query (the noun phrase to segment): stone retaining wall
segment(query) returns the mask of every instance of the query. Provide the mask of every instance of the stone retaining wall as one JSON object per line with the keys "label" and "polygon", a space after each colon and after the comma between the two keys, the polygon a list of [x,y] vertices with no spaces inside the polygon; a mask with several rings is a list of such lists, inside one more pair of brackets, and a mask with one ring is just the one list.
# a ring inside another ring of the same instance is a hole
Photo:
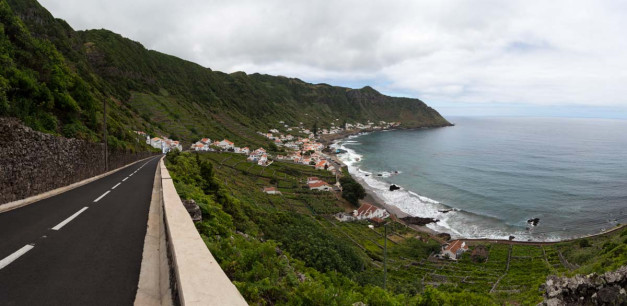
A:
{"label": "stone retaining wall", "polygon": [[[69,139],[35,131],[21,124],[19,120],[11,118],[0,118],[0,205],[22,199],[64,186],[104,173],[104,161],[103,144],[93,143],[76,139]],[[123,152],[109,152],[109,170],[114,169],[154,154],[150,152],[135,153]]]}
{"label": "stone retaining wall", "polygon": [[571,278],[565,277],[549,276],[546,282],[543,286],[545,290],[543,305],[627,305],[627,266],[623,266],[615,271],[611,271],[600,275],[594,273],[586,276],[581,275],[577,275]]}

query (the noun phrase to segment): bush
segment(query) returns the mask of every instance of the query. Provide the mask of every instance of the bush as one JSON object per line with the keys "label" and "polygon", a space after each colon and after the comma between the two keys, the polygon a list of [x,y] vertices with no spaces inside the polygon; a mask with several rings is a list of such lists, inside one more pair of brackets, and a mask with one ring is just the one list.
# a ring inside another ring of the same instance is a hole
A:
{"label": "bush", "polygon": [[586,248],[591,246],[590,242],[588,242],[590,241],[586,239],[583,239],[579,240],[579,246],[582,248]]}
{"label": "bush", "polygon": [[359,200],[365,198],[366,192],[362,185],[355,181],[351,176],[345,176],[339,179],[342,186],[342,197],[355,206],[359,206]]}

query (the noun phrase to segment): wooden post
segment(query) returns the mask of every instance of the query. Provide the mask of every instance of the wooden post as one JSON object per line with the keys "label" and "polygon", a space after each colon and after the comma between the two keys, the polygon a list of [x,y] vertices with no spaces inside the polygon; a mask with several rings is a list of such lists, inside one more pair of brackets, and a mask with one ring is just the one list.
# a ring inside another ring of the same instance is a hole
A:
{"label": "wooden post", "polygon": [[384,264],[384,272],[383,289],[386,290],[387,272],[387,227],[388,223],[385,223],[384,226]]}
{"label": "wooden post", "polygon": [[106,99],[103,99],[103,131],[104,151],[104,171],[107,172],[108,170],[108,153],[107,134],[107,126],[106,119],[107,121],[106,104]]}

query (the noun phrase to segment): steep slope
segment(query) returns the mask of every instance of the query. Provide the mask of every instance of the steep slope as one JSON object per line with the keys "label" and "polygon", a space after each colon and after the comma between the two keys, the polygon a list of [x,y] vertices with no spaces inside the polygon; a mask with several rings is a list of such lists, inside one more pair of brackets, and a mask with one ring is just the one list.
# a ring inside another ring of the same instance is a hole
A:
{"label": "steep slope", "polygon": [[[450,124],[434,110],[418,99],[387,97],[368,87],[352,89],[321,84],[310,84],[297,79],[239,72],[230,74],[221,73],[175,57],[146,49],[140,44],[106,30],[75,31],[63,20],[56,19],[34,0],[2,0],[3,29],[19,28],[22,35],[34,46],[44,46],[49,53],[54,54],[55,64],[73,79],[65,92],[78,103],[80,115],[70,119],[61,116],[69,110],[61,102],[39,112],[56,116],[57,126],[25,119],[29,116],[14,110],[19,103],[14,96],[7,97],[3,103],[9,105],[9,110],[0,109],[0,115],[18,116],[35,129],[96,140],[99,136],[98,127],[102,117],[102,102],[106,101],[110,107],[111,133],[114,137],[114,145],[122,146],[133,137],[128,132],[136,128],[152,133],[174,136],[188,142],[205,135],[215,138],[228,137],[247,144],[265,143],[264,139],[258,137],[254,132],[274,127],[280,119],[292,124],[299,122],[322,127],[338,121],[356,122],[375,121],[400,121],[404,127],[436,127]],[[27,67],[38,83],[49,87],[45,69],[40,69],[44,64],[34,67],[13,54],[8,54],[17,68]],[[3,43],[16,50],[23,47],[12,32],[3,30]],[[84,133],[68,133],[65,125],[85,125]],[[23,54],[38,53],[25,48]],[[7,85],[5,91],[11,92],[11,86]],[[38,99],[30,95],[29,100]],[[82,91],[82,95],[73,91]]]}

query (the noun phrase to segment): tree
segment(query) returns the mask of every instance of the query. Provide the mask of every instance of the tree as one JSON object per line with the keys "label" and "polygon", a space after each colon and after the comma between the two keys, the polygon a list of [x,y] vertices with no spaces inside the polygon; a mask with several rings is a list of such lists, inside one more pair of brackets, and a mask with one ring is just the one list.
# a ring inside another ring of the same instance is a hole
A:
{"label": "tree", "polygon": [[276,144],[272,143],[270,143],[268,147],[269,151],[276,152],[278,151],[278,146],[277,148]]}
{"label": "tree", "polygon": [[315,122],[313,126],[312,131],[315,137],[316,135],[317,137],[318,127],[317,122]]}
{"label": "tree", "polygon": [[362,185],[355,181],[351,176],[345,176],[339,179],[342,186],[342,197],[355,206],[359,206],[359,200],[365,198],[366,194],[365,190]]}

